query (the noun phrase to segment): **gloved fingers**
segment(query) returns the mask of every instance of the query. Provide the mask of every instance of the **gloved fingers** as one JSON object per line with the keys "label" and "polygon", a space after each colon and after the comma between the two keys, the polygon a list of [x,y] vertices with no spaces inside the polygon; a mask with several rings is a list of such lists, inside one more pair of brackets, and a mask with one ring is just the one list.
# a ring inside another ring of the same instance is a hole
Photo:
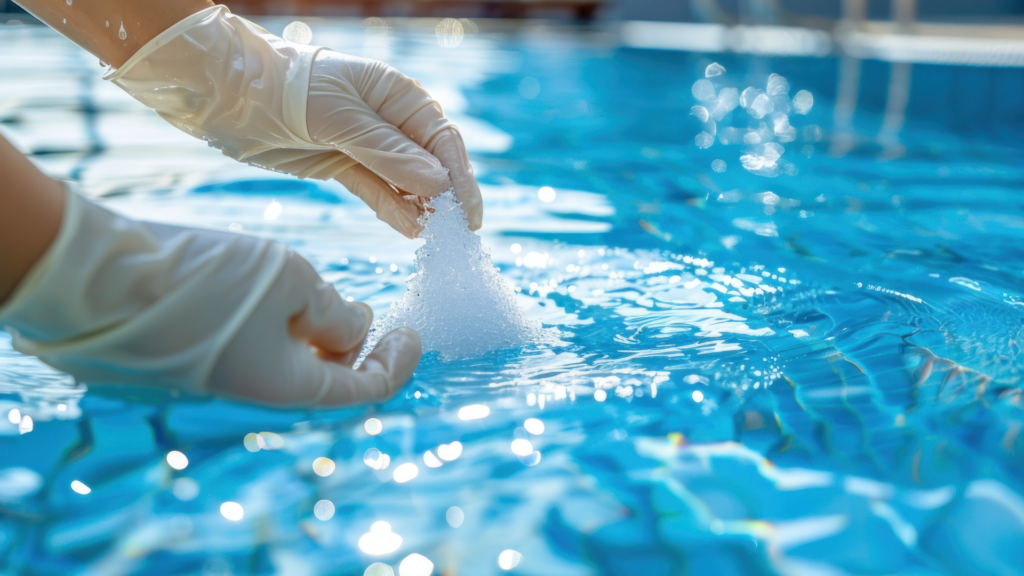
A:
{"label": "gloved fingers", "polygon": [[480,189],[475,179],[474,172],[461,136],[454,128],[446,128],[434,140],[431,151],[449,171],[449,175],[453,186],[456,197],[460,202],[465,213],[471,230],[478,230],[482,227],[483,205]]}
{"label": "gloved fingers", "polygon": [[416,221],[422,213],[422,207],[416,197],[407,198],[402,196],[393,188],[364,166],[358,165],[338,175],[336,179],[371,208],[376,213],[377,217],[408,238],[415,238],[422,230],[422,226]]}
{"label": "gloved fingers", "polygon": [[[351,365],[361,348],[370,327],[373,315],[370,307],[361,302],[348,303],[344,301],[332,285],[316,276],[308,292],[303,310],[289,319],[289,330],[292,337],[313,347],[320,358],[340,362],[347,362]],[[310,265],[310,273],[315,274]]]}
{"label": "gloved fingers", "polygon": [[407,328],[399,328],[385,335],[366,358],[358,369],[354,369],[334,363],[320,361],[326,372],[325,388],[319,393],[315,403],[321,405],[342,405],[388,398],[410,379],[422,355],[420,336],[414,330]]}
{"label": "gloved fingers", "polygon": [[356,96],[379,118],[385,122],[396,127],[418,146],[427,149],[432,144],[431,140],[450,123],[445,117],[440,104],[416,81],[384,62],[341,54],[325,50],[318,53],[313,67],[310,85],[311,95],[320,91],[321,86],[333,88],[336,93]]}
{"label": "gloved fingers", "polygon": [[[377,138],[359,138],[340,147],[345,153],[402,192],[424,197],[434,197],[444,192],[452,187],[448,169],[441,164],[438,159],[410,141],[394,127],[388,124],[382,124],[374,128]],[[397,133],[390,139],[379,138],[379,133],[384,131]],[[406,141],[407,145],[394,141],[400,138]],[[429,162],[420,156],[429,156]]]}
{"label": "gloved fingers", "polygon": [[364,93],[371,96],[380,79],[372,71],[380,72],[387,65],[371,60],[358,58],[322,50],[318,55],[311,74],[306,108],[306,123],[310,137],[314,142],[333,145],[399,190],[427,198],[437,195],[452,187],[446,170],[437,159],[390,121],[379,116],[375,107],[367,102]]}

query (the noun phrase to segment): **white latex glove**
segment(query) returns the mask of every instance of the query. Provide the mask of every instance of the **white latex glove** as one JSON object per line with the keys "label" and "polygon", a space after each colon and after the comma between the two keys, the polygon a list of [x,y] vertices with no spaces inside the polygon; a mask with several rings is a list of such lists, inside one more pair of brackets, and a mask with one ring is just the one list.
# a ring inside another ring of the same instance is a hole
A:
{"label": "white latex glove", "polygon": [[352,368],[373,317],[365,303],[345,303],[331,285],[323,282],[308,263],[281,244],[241,235],[137,221],[122,217],[69,191],[61,229],[56,240],[0,309],[0,325],[12,333],[14,347],[90,384],[131,384],[235,396],[263,403],[284,405],[343,404],[386,398],[409,379],[421,355],[419,336],[412,330],[398,329],[385,336],[357,370]]}
{"label": "white latex glove", "polygon": [[339,54],[325,49],[288,42],[229,12],[225,6],[213,6],[182,20],[145,45],[119,69],[110,69],[105,76],[176,127],[217,147],[225,154],[240,161],[305,178],[336,179],[375,210],[376,216],[410,238],[422,229],[416,220],[423,210],[418,197],[433,197],[453,187],[467,214],[471,229],[480,229],[483,206],[466,150],[457,128],[443,114],[442,108],[416,81],[381,62]]}

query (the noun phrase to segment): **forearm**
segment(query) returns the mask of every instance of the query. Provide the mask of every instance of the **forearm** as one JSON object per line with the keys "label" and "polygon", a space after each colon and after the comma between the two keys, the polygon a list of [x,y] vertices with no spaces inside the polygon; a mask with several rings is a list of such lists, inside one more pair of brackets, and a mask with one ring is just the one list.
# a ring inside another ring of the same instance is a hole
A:
{"label": "forearm", "polygon": [[[78,0],[14,0],[20,6],[39,19],[103,61],[119,68],[140,48],[150,40],[174,24],[188,16],[213,5],[212,0]],[[125,32],[122,37],[120,33],[122,26]]]}
{"label": "forearm", "polygon": [[6,140],[0,136],[0,174],[4,175],[0,183],[0,306],[4,303],[36,261],[45,253],[60,229],[64,206],[64,191],[62,185],[44,174]]}

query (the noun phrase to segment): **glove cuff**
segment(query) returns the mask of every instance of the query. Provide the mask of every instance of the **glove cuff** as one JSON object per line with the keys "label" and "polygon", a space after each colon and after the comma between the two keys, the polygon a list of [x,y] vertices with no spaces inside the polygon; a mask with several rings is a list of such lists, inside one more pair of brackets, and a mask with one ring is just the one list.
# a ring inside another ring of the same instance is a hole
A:
{"label": "glove cuff", "polygon": [[[306,120],[306,105],[311,67],[316,55],[322,48],[285,41],[253,23],[232,14],[226,6],[216,5],[193,14],[172,26],[143,46],[120,69],[110,67],[103,76],[158,113],[174,126],[198,138],[203,138],[232,158],[243,161],[258,153],[281,148],[322,151],[331,148],[310,141]],[[229,141],[220,137],[226,134],[232,135]]]}
{"label": "glove cuff", "polygon": [[15,348],[89,383],[125,383],[199,391],[203,389],[215,361],[279,275],[288,251],[282,244],[245,236],[138,221],[122,217],[67,189],[64,218],[57,238],[0,310],[0,325],[11,331]]}

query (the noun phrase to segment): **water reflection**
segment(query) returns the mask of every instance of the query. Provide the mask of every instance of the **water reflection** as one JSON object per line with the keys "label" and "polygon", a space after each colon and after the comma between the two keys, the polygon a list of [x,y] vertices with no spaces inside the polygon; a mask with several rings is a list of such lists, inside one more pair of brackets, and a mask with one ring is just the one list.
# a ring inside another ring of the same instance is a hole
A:
{"label": "water reflection", "polygon": [[385,521],[377,521],[372,524],[369,531],[361,537],[358,542],[359,549],[365,553],[371,555],[382,555],[389,554],[397,550],[401,545],[403,541],[402,537],[392,531],[391,525]]}
{"label": "water reflection", "polygon": [[230,521],[235,522],[242,520],[244,516],[244,512],[243,508],[239,503],[228,501],[220,505],[220,512],[223,517]]}
{"label": "water reflection", "polygon": [[522,559],[522,554],[514,550],[509,549],[501,552],[498,558],[498,564],[500,568],[507,571],[516,568]]}
{"label": "water reflection", "polygon": [[189,463],[188,458],[181,451],[171,451],[166,456],[166,460],[168,464],[172,469],[180,471],[185,469]]}
{"label": "water reflection", "polygon": [[[916,131],[905,119],[898,138],[917,158],[879,165],[859,154],[828,162],[820,152],[848,129],[852,145],[880,139],[836,115],[848,93],[831,101],[819,83],[783,103],[784,85],[757,61],[722,59],[699,123],[687,115],[694,77],[679,62],[705,77],[713,59],[542,42],[544,59],[529,46],[485,36],[464,37],[457,51],[436,47],[436,36],[356,35],[317,24],[316,37],[351,52],[381,50],[440,95],[447,111],[473,110],[487,119],[461,119],[483,184],[489,218],[483,237],[530,315],[559,330],[556,339],[454,363],[426,356],[414,381],[387,404],[335,410],[267,410],[218,400],[139,398],[84,388],[10,351],[6,338],[0,351],[0,431],[5,460],[0,464],[0,554],[16,573],[42,558],[80,571],[101,565],[155,574],[168,571],[168,557],[194,568],[244,573],[255,553],[276,571],[356,574],[495,573],[496,567],[565,575],[628,566],[644,573],[737,573],[731,561],[776,572],[908,573],[939,565],[963,572],[1013,573],[1024,527],[1021,500],[1020,288],[1016,286],[1021,218],[991,205],[1015,202],[1021,167],[1012,159],[973,150],[952,134]],[[20,87],[29,64],[44,76],[36,90],[60,109],[96,109],[109,152],[82,163],[71,153],[38,156],[47,169],[78,174],[91,194],[123,193],[107,203],[129,214],[274,237],[303,252],[346,298],[370,301],[378,316],[401,294],[414,246],[395,243],[392,233],[335,184],[294,181],[236,166],[163,132],[160,124],[102,85],[56,78],[54,62],[79,75],[78,58],[53,36],[28,59],[5,58],[0,73]],[[9,124],[27,148],[87,145],[71,128],[78,115],[38,119],[19,103],[24,122]],[[760,170],[779,171],[771,180],[744,170],[726,146],[751,146]],[[749,75],[758,83],[746,98],[716,83]],[[638,111],[636,124],[609,125],[623,100]],[[188,453],[187,479],[168,470],[174,448]],[[816,70],[787,72],[793,89],[814,85]],[[690,143],[694,127],[716,139],[705,155]],[[869,65],[852,72],[837,61],[838,78],[870,78]],[[765,143],[791,137],[783,154],[770,158]],[[727,113],[755,122],[729,132]],[[771,117],[787,105],[799,116]],[[988,537],[997,524],[1004,540]]]}
{"label": "water reflection", "polygon": [[314,515],[318,520],[327,521],[333,517],[335,513],[335,505],[329,500],[319,500],[313,508]]}
{"label": "water reflection", "polygon": [[393,473],[393,479],[400,484],[408,482],[416,477],[419,473],[418,467],[413,463],[405,463],[396,467]]}

